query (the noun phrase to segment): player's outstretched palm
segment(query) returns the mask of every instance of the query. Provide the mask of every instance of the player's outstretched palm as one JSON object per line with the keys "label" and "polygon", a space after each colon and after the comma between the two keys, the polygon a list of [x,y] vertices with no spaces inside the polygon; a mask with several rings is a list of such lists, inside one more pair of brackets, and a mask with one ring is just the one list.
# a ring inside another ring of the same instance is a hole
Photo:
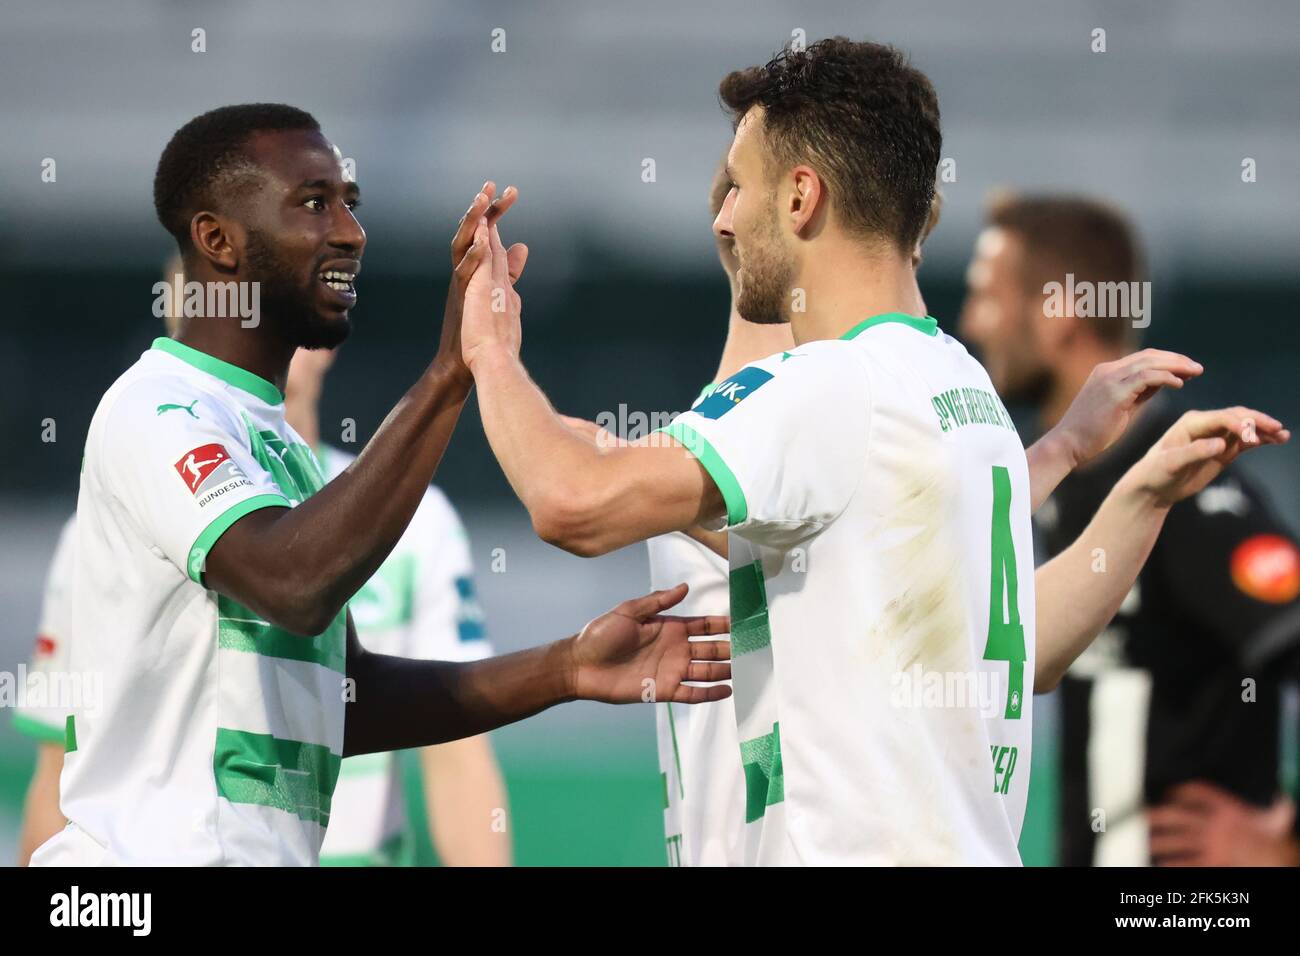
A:
{"label": "player's outstretched palm", "polygon": [[587,624],[572,642],[576,697],[612,703],[648,702],[652,701],[690,703],[718,700],[731,696],[728,685],[686,686],[682,681],[715,682],[731,678],[730,647],[728,640],[689,640],[693,636],[727,634],[730,620],[725,616],[674,617],[661,614],[684,599],[688,586],[684,584],[625,602]]}
{"label": "player's outstretched palm", "polygon": [[1241,406],[1211,411],[1192,411],[1183,415],[1131,470],[1134,481],[1165,505],[1171,505],[1200,491],[1213,480],[1240,454],[1249,448],[1286,442],[1291,435],[1279,421],[1259,411]]}
{"label": "player's outstretched palm", "polygon": [[1200,374],[1204,370],[1200,364],[1182,354],[1154,349],[1145,349],[1117,360],[1097,365],[1066,412],[1057,428],[1067,441],[1076,467],[1099,455],[1123,434],[1138,409],[1162,387],[1181,388],[1185,381]]}

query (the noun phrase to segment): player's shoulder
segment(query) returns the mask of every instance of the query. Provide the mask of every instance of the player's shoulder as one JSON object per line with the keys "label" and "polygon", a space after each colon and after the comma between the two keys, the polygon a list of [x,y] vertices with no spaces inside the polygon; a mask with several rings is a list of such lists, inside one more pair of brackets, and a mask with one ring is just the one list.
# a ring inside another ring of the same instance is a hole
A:
{"label": "player's shoulder", "polygon": [[237,413],[228,394],[203,376],[190,370],[183,363],[171,360],[157,350],[148,350],[114,382],[102,397],[92,422],[92,431],[113,432],[117,436],[145,437],[152,431],[208,416],[227,424]]}
{"label": "player's shoulder", "polygon": [[778,400],[783,403],[815,400],[822,396],[858,387],[864,382],[864,371],[859,359],[843,341],[814,341],[786,349],[749,364],[718,382],[691,410],[706,418],[717,418],[744,400],[762,394],[764,400]]}

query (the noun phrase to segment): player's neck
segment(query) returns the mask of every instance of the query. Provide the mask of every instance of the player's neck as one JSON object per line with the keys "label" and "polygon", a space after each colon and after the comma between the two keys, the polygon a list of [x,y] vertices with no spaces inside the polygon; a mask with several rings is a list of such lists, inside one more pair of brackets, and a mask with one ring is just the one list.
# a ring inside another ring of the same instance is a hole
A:
{"label": "player's neck", "polygon": [[269,332],[273,326],[264,314],[258,327],[245,328],[238,318],[215,317],[190,319],[183,327],[177,337],[183,344],[253,373],[272,383],[283,393],[285,389],[289,364],[296,347],[273,336]]}
{"label": "player's neck", "polygon": [[857,243],[839,242],[808,256],[795,284],[796,290],[803,289],[802,310],[792,309],[792,332],[796,344],[838,338],[866,318],[889,313],[901,313],[920,317],[925,315],[925,307],[910,258],[890,251],[875,254],[863,251]]}
{"label": "player's neck", "polygon": [[768,356],[794,347],[794,338],[789,324],[756,324],[745,321],[736,310],[733,298],[729,319],[727,336],[714,383],[722,382],[743,367]]}

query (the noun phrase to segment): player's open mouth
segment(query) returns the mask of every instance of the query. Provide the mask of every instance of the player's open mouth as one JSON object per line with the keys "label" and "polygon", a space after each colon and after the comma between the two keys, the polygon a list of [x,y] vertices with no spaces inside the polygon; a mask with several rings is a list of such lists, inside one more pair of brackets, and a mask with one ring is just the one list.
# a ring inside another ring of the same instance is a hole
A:
{"label": "player's open mouth", "polygon": [[339,299],[347,303],[353,303],[356,299],[355,278],[357,273],[353,271],[334,269],[322,271],[317,278]]}

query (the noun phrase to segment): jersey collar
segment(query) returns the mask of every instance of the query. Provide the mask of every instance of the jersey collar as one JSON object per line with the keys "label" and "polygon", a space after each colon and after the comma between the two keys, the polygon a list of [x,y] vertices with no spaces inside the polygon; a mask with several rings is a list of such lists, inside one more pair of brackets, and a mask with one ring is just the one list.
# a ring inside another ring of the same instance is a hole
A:
{"label": "jersey collar", "polygon": [[864,320],[850,329],[840,337],[844,340],[853,339],[869,328],[886,323],[901,323],[926,334],[932,336],[937,335],[938,329],[937,320],[929,316],[921,318],[897,312],[877,315]]}
{"label": "jersey collar", "polygon": [[252,395],[269,405],[283,404],[283,396],[275,385],[256,374],[167,337],[158,337],[152,344],[152,348],[165,352],[196,368]]}

